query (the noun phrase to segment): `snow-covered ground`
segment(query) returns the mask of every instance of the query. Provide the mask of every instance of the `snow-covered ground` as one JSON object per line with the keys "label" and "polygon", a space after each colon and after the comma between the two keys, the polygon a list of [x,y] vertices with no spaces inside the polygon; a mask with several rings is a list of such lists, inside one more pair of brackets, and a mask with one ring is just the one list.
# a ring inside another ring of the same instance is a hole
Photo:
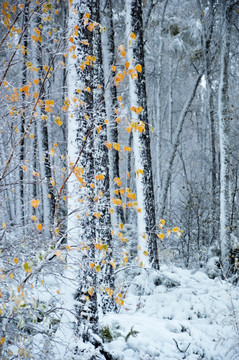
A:
{"label": "snow-covered ground", "polygon": [[[101,327],[108,326],[114,341],[105,342],[105,348],[119,360],[171,360],[184,359],[197,360],[201,359],[212,360],[230,360],[239,359],[239,293],[238,288],[218,278],[210,279],[204,272],[188,270],[164,265],[159,272],[151,270],[122,270],[117,274],[118,289],[122,294],[124,302],[119,314],[109,314],[101,319]],[[125,339],[131,329],[138,331],[137,337],[132,335]]]}

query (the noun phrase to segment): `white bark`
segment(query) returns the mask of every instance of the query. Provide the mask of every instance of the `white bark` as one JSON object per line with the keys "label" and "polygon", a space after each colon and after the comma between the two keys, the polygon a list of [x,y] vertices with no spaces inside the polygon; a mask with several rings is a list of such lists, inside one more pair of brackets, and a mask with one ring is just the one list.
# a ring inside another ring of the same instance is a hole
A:
{"label": "white bark", "polygon": [[[55,351],[55,357],[62,360],[67,358],[67,351],[71,348],[75,347],[77,342],[77,338],[75,334],[75,330],[77,322],[74,297],[77,290],[78,282],[77,275],[79,271],[80,258],[80,254],[78,250],[79,244],[78,238],[79,236],[79,230],[77,226],[77,219],[75,211],[78,207],[79,188],[79,184],[74,174],[73,173],[67,184],[69,197],[68,202],[67,242],[67,243],[73,250],[70,251],[67,257],[67,268],[64,273],[61,290],[62,295],[64,299],[64,309],[60,324],[55,335],[56,342]],[[73,107],[70,107],[68,114],[73,114],[73,117],[68,117],[68,161],[74,163],[78,154],[78,148],[76,136],[78,127],[76,114],[74,111]],[[68,88],[68,95],[70,99],[74,94],[77,87],[77,78],[76,65],[75,67],[76,60],[70,56],[68,60],[68,76],[67,80]],[[70,33],[77,22],[77,16],[73,11],[69,11],[68,27]]]}
{"label": "white bark", "polygon": [[[114,111],[117,107],[117,94],[116,87],[113,81],[113,73],[111,70],[111,66],[114,65],[115,58],[114,49],[114,32],[113,25],[112,2],[107,0],[103,2],[102,7],[104,11],[101,17],[101,23],[104,29],[101,33],[102,39],[102,52],[104,71],[104,79],[105,97],[106,113],[108,121],[107,130],[107,138],[110,144],[118,143],[118,126],[115,120],[115,111]],[[109,160],[110,164],[109,168],[110,176],[110,197],[113,198],[114,196],[114,180],[112,179],[119,177],[119,153],[116,151],[109,151]],[[111,216],[112,224],[116,225],[118,223],[124,222],[124,218],[123,211],[122,207],[116,206],[113,205],[114,212]]]}
{"label": "white bark", "polygon": [[219,133],[220,145],[220,223],[220,232],[221,254],[221,260],[225,272],[229,271],[229,259],[231,246],[230,243],[230,211],[231,207],[230,198],[230,171],[231,173],[230,164],[230,130],[229,107],[228,87],[229,75],[230,26],[229,19],[230,12],[229,3],[222,11],[222,36],[221,53],[220,74],[220,78],[218,98]]}
{"label": "white bark", "polygon": [[142,68],[142,72],[139,72],[136,80],[129,77],[129,99],[130,107],[143,107],[142,113],[138,115],[133,111],[131,111],[131,122],[137,124],[141,121],[144,125],[144,129],[141,133],[138,129],[133,130],[133,139],[134,159],[136,176],[135,180],[136,184],[136,188],[138,209],[137,216],[138,238],[138,254],[140,263],[148,268],[151,264],[154,268],[158,268],[158,260],[157,245],[155,233],[155,209],[152,170],[151,160],[149,128],[148,124],[145,79],[144,70],[143,32],[142,34],[142,15],[141,2],[138,0],[126,0],[126,34],[129,36],[131,32],[136,32],[136,39],[134,45],[128,39],[127,54],[131,69],[139,63]]}

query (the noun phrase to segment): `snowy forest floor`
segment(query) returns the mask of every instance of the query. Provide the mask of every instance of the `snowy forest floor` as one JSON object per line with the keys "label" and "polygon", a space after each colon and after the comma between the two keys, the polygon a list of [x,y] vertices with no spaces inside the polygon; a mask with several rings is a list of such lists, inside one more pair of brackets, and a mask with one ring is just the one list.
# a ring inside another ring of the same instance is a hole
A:
{"label": "snowy forest floor", "polygon": [[[184,359],[197,360],[201,359],[212,360],[230,360],[239,359],[239,295],[238,288],[218,278],[211,279],[202,271],[194,271],[163,265],[160,271],[127,269],[120,271],[117,276],[117,282],[124,298],[124,303],[119,314],[109,314],[101,319],[101,328],[110,333],[111,341],[105,341],[105,348],[118,360],[175,360]],[[130,330],[139,332],[129,336]]]}

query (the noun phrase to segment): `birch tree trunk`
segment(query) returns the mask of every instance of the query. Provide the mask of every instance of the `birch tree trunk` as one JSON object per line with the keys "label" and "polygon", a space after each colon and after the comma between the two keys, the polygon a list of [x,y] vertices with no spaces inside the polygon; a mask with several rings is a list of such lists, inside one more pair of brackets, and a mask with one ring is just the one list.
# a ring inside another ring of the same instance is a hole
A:
{"label": "birch tree trunk", "polygon": [[[96,253],[103,242],[109,243],[111,237],[110,230],[110,216],[108,212],[109,190],[108,157],[105,148],[106,133],[105,114],[103,96],[103,76],[100,33],[99,29],[90,30],[90,23],[98,27],[99,11],[99,5],[98,1],[76,0],[72,3],[74,7],[69,23],[70,33],[74,33],[75,57],[69,59],[69,66],[70,70],[68,79],[70,106],[71,112],[68,130],[68,139],[69,143],[68,152],[70,159],[70,167],[78,160],[74,169],[67,188],[71,194],[69,201],[68,236],[68,244],[73,248],[78,249],[69,259],[68,279],[74,284],[73,289],[74,301],[71,297],[71,302],[77,323],[75,333],[78,339],[82,339],[84,343],[90,343],[98,350],[93,352],[98,355],[100,353],[103,360],[112,358],[103,348],[100,338],[96,336],[99,332],[98,323],[97,273],[100,269],[101,258]],[[74,355],[82,356],[85,349],[87,353],[89,348],[82,349],[76,345]],[[97,180],[96,175],[103,175],[103,179]],[[92,64],[97,61],[96,67]],[[77,35],[74,29],[77,28]]]}
{"label": "birch tree trunk", "polygon": [[[104,83],[103,62],[102,53],[101,34],[99,26],[95,28],[93,35],[93,53],[96,58],[96,62],[93,66],[93,82],[94,86],[93,93],[93,115],[96,119],[95,124],[94,149],[94,167],[96,176],[99,175],[103,175],[103,180],[95,180],[95,184],[96,196],[100,198],[95,202],[96,213],[100,214],[100,218],[96,221],[97,235],[97,241],[103,241],[107,246],[104,256],[105,264],[103,264],[102,275],[102,281],[105,287],[113,289],[114,287],[114,277],[113,268],[110,264],[112,253],[111,217],[109,212],[110,196],[110,190],[109,169],[110,165],[109,161],[108,150],[105,144],[107,140],[107,127],[105,123],[106,114],[106,110],[104,94]],[[103,307],[103,312],[116,310],[116,304],[113,297],[108,296],[106,292],[102,295]],[[92,0],[92,17],[99,25],[100,19],[100,2],[97,0]],[[119,174],[118,161],[118,157],[113,156],[116,163],[112,166],[115,167],[114,172]],[[117,135],[117,129],[115,135]]]}
{"label": "birch tree trunk", "polygon": [[131,123],[136,124],[133,134],[133,141],[135,162],[137,199],[138,207],[137,218],[139,253],[139,259],[142,264],[147,267],[151,265],[155,269],[159,268],[157,244],[157,238],[155,232],[156,219],[155,218],[155,207],[154,192],[151,160],[149,128],[147,114],[147,99],[145,81],[144,56],[143,39],[142,9],[140,0],[126,0],[126,34],[129,35],[133,32],[136,36],[136,40],[132,44],[132,40],[128,40],[128,49],[127,54],[130,67],[134,68],[138,65],[139,71],[134,70],[133,75],[129,77],[129,99],[131,108],[138,108],[142,107],[142,112],[139,114],[132,110],[131,119]]}
{"label": "birch tree trunk", "polygon": [[[25,138],[20,146],[19,163],[19,183],[20,187],[18,208],[16,209],[18,214],[17,218],[20,225],[23,226],[23,230],[24,232],[25,212],[25,206],[24,197],[25,193],[24,179],[24,175],[25,143]],[[25,49],[23,58],[22,67],[21,72],[22,70],[22,88],[27,85],[27,66],[26,66],[28,50],[28,27],[26,29],[23,36],[23,45]],[[21,136],[23,136],[25,129],[26,107],[26,93],[22,90],[22,103],[21,108],[22,106],[21,121]],[[26,27],[29,19],[29,3],[26,2],[24,8],[23,23],[22,28]]]}
{"label": "birch tree trunk", "polygon": [[222,21],[221,36],[220,70],[220,78],[218,98],[219,135],[220,145],[220,233],[221,255],[221,260],[223,268],[226,273],[229,271],[230,263],[230,249],[231,251],[230,235],[231,231],[230,226],[230,213],[231,209],[230,196],[230,177],[231,173],[230,160],[230,129],[229,106],[229,73],[230,39],[230,22],[232,10],[231,7],[233,2],[229,1],[228,3],[221,6],[221,17]]}
{"label": "birch tree trunk", "polygon": [[213,1],[210,0],[208,6],[207,19],[205,19],[205,13],[203,9],[202,4],[200,0],[198,0],[198,4],[201,15],[202,23],[202,29],[203,31],[202,36],[202,40],[204,56],[204,74],[206,82],[206,104],[205,102],[207,122],[210,129],[211,162],[211,235],[210,244],[213,244],[216,238],[216,222],[217,206],[216,199],[217,177],[216,146],[216,136],[214,115],[213,100],[212,78],[213,59],[215,51],[212,46],[213,34],[215,23],[215,18]]}
{"label": "birch tree trunk", "polygon": [[[75,162],[75,169],[68,181],[68,207],[67,244],[72,250],[67,259],[68,268],[65,273],[65,283],[62,290],[65,298],[65,309],[56,337],[59,343],[56,352],[63,359],[68,356],[61,353],[67,346],[61,346],[61,342],[70,346],[74,341],[74,355],[80,356],[80,351],[84,352],[85,348],[79,349],[78,342],[82,341],[87,344],[98,331],[98,309],[96,285],[95,256],[96,223],[93,215],[94,209],[94,162],[93,154],[94,150],[94,138],[93,133],[94,119],[92,111],[93,107],[92,74],[92,64],[88,66],[83,65],[88,55],[90,60],[93,54],[92,33],[86,27],[84,15],[90,13],[90,8],[87,0],[75,0],[70,8],[68,24],[69,34],[74,40],[75,52],[68,58],[68,93],[70,101],[68,124],[68,157],[70,164],[69,172]],[[86,41],[90,46],[85,45],[80,41]],[[76,162],[81,152],[78,164]],[[88,265],[93,263],[93,268]],[[76,103],[72,99],[77,99]],[[77,27],[77,35],[75,31]]]}
{"label": "birch tree trunk", "polygon": [[[95,194],[93,185],[95,180],[94,159],[94,141],[93,126],[95,126],[95,121],[93,112],[92,63],[90,59],[90,65],[80,67],[87,57],[92,60],[93,52],[93,34],[88,29],[86,23],[83,27],[82,23],[85,13],[91,14],[91,3],[85,0],[75,1],[75,8],[78,12],[78,35],[75,40],[77,60],[75,64],[76,74],[76,80],[70,79],[75,85],[75,89],[71,86],[71,95],[76,96],[76,89],[81,89],[80,98],[83,105],[79,111],[75,111],[75,118],[76,124],[72,128],[69,123],[69,136],[74,138],[75,136],[71,131],[76,127],[76,139],[77,153],[84,147],[82,155],[77,166],[81,169],[78,174],[82,173],[83,182],[78,176],[80,190],[77,191],[76,195],[84,200],[84,204],[81,209],[81,217],[77,238],[76,237],[77,245],[80,249],[87,247],[88,251],[84,250],[79,256],[79,260],[81,264],[81,268],[78,272],[78,284],[75,299],[77,303],[76,307],[78,323],[78,334],[82,337],[84,342],[89,341],[90,331],[94,334],[98,334],[98,312],[97,295],[96,270],[88,265],[95,262],[96,223],[94,215],[94,208],[95,204],[94,200]],[[87,39],[89,46],[86,46],[80,42]],[[90,297],[88,291],[92,286],[93,291]],[[87,136],[90,131],[86,145],[84,140]]]}
{"label": "birch tree trunk", "polygon": [[[158,50],[157,57],[158,55],[158,60],[156,64],[157,68],[157,91],[156,95],[158,98],[156,102],[156,121],[155,121],[157,133],[157,144],[156,167],[156,175],[157,187],[156,198],[159,205],[160,203],[160,187],[162,183],[161,164],[161,150],[162,128],[162,118],[163,120],[161,103],[162,99],[162,75],[163,65],[162,61],[163,57],[163,49],[164,45],[163,36],[162,32],[166,9],[168,4],[168,0],[165,0],[163,5],[162,14],[159,23],[159,36],[160,40]],[[157,210],[159,210],[157,206]]]}
{"label": "birch tree trunk", "polygon": [[[113,27],[112,0],[104,0],[102,3],[101,24],[104,29],[101,33],[102,35],[102,48],[105,50],[102,52],[104,68],[104,81],[105,93],[106,115],[108,120],[107,133],[107,138],[110,143],[118,143],[118,126],[115,120],[115,109],[117,109],[117,92],[116,87],[113,80],[113,74],[111,70],[111,66],[113,66],[115,62],[114,30]],[[119,151],[109,151],[110,173],[110,178],[111,198],[114,198],[113,179],[120,177],[119,170]],[[123,208],[120,206],[114,206],[113,204],[114,212],[112,215],[112,223],[124,223],[125,219],[124,218]]]}

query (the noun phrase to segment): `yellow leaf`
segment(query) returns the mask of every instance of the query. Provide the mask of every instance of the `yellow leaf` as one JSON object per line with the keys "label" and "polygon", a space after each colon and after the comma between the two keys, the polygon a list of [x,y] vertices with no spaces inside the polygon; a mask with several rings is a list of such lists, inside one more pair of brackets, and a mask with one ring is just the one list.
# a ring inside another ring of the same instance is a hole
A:
{"label": "yellow leaf", "polygon": [[142,66],[139,64],[138,63],[135,67],[135,70],[141,73],[142,71]]}
{"label": "yellow leaf", "polygon": [[58,289],[57,288],[56,292],[59,296],[60,293],[60,290]]}
{"label": "yellow leaf", "polygon": [[14,277],[14,274],[10,273],[12,274],[9,274],[9,276],[11,279],[12,281]]}
{"label": "yellow leaf", "polygon": [[141,106],[139,107],[137,107],[135,111],[137,114],[141,113],[143,109]]}
{"label": "yellow leaf", "polygon": [[114,143],[113,146],[114,149],[118,151],[119,151],[120,145],[118,143]]}
{"label": "yellow leaf", "polygon": [[93,294],[93,288],[91,285],[88,290],[89,295],[92,296]]}
{"label": "yellow leaf", "polygon": [[124,300],[120,299],[117,297],[115,298],[115,302],[119,305],[123,306],[124,304]]}
{"label": "yellow leaf", "polygon": [[33,208],[37,208],[39,205],[40,204],[40,200],[36,199],[34,199],[31,201],[31,205]]}
{"label": "yellow leaf", "polygon": [[124,146],[124,151],[127,152],[125,151],[131,152],[131,147],[128,147]]}
{"label": "yellow leaf", "polygon": [[112,148],[112,143],[111,145],[108,141],[106,142],[105,143],[105,144],[109,150]]}
{"label": "yellow leaf", "polygon": [[90,23],[87,28],[89,31],[93,31],[95,27],[95,23]]}
{"label": "yellow leaf", "polygon": [[136,40],[136,34],[133,32],[132,31],[130,35],[131,39]]}
{"label": "yellow leaf", "polygon": [[95,180],[103,180],[104,179],[104,175],[102,174],[98,175],[96,175],[95,178]]}
{"label": "yellow leaf", "polygon": [[100,265],[96,265],[95,268],[95,269],[98,273],[101,269],[101,266]]}
{"label": "yellow leaf", "polygon": [[171,230],[174,232],[178,232],[179,230],[179,228],[177,227],[175,227]]}
{"label": "yellow leaf", "polygon": [[93,213],[93,215],[94,216],[98,219],[101,217],[101,214],[97,212]]}
{"label": "yellow leaf", "polygon": [[161,234],[157,234],[158,238],[162,240],[163,240],[165,236],[162,232]]}
{"label": "yellow leaf", "polygon": [[36,27],[35,26],[34,30],[37,35],[40,35],[41,31]]}
{"label": "yellow leaf", "polygon": [[55,254],[59,259],[61,255],[61,251],[59,250],[58,249],[55,253]]}
{"label": "yellow leaf", "polygon": [[13,261],[16,265],[18,262],[18,258],[14,258]]}
{"label": "yellow leaf", "polygon": [[32,217],[31,215],[31,219],[34,221],[37,221],[37,217],[34,215]]}
{"label": "yellow leaf", "polygon": [[38,231],[41,231],[42,229],[42,224],[39,223],[37,226]]}
{"label": "yellow leaf", "polygon": [[145,251],[142,253],[146,256],[148,256],[148,252],[146,251]]}
{"label": "yellow leaf", "polygon": [[39,79],[34,79],[33,83],[34,81],[34,84],[38,85],[39,83]]}
{"label": "yellow leaf", "polygon": [[2,226],[5,230],[6,228],[6,223],[4,222],[3,221]]}
{"label": "yellow leaf", "polygon": [[53,147],[50,151],[50,155],[53,156],[54,156],[55,152],[55,149]]}
{"label": "yellow leaf", "polygon": [[115,270],[116,268],[115,260],[113,259],[110,261],[110,264]]}
{"label": "yellow leaf", "polygon": [[87,40],[83,40],[80,42],[84,45],[90,46],[89,45],[89,44]]}
{"label": "yellow leaf", "polygon": [[27,95],[29,92],[29,87],[30,86],[26,85],[24,86],[19,90],[25,92]]}
{"label": "yellow leaf", "polygon": [[117,66],[113,65],[112,64],[111,69],[114,73],[116,71],[116,67]]}
{"label": "yellow leaf", "polygon": [[139,169],[135,171],[137,176],[137,178],[139,178],[139,174],[143,175],[141,174],[143,174],[143,170],[141,169]]}
{"label": "yellow leaf", "polygon": [[110,215],[111,214],[115,213],[114,212],[114,211],[111,207],[109,210]]}
{"label": "yellow leaf", "polygon": [[164,226],[165,224],[165,220],[164,219],[160,219],[161,224]]}
{"label": "yellow leaf", "polygon": [[113,293],[113,289],[109,288],[106,288],[105,290],[109,297],[112,297]]}
{"label": "yellow leaf", "polygon": [[136,72],[132,72],[131,75],[131,79],[136,80],[138,78],[138,74]]}
{"label": "yellow leaf", "polygon": [[45,104],[48,105],[49,105],[53,106],[54,104],[54,100],[47,99],[49,100],[45,100]]}
{"label": "yellow leaf", "polygon": [[54,120],[57,125],[60,126],[62,125],[62,121],[61,121],[60,117],[56,117],[55,120]]}
{"label": "yellow leaf", "polygon": [[120,180],[120,178],[119,177],[115,177],[114,180],[117,184]]}
{"label": "yellow leaf", "polygon": [[124,227],[124,224],[122,223],[120,223],[119,226],[122,231]]}
{"label": "yellow leaf", "polygon": [[95,264],[92,262],[90,262],[89,265],[91,269],[94,268]]}

